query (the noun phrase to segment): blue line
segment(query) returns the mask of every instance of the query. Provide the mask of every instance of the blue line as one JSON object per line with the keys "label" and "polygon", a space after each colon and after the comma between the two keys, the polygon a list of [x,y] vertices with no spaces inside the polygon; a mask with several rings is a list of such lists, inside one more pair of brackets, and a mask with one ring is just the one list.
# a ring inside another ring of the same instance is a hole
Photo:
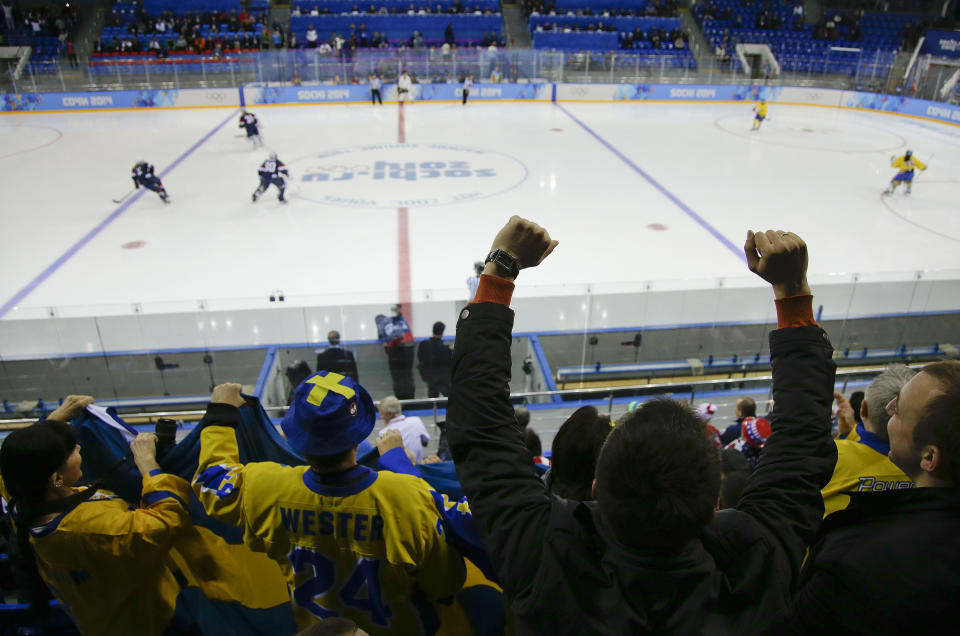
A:
{"label": "blue line", "polygon": [[[145,193],[146,189],[141,189],[135,195],[115,209],[112,213],[91,230],[11,298],[0,307],[0,318],[4,317],[10,311],[84,247],[103,230],[123,213]],[[160,174],[161,179],[170,172],[224,126],[229,121],[234,118],[238,111],[235,110],[222,122],[180,156]]]}
{"label": "blue line", "polygon": [[278,352],[278,347],[270,347],[266,355],[255,385],[254,396],[262,400],[265,387]]}
{"label": "blue line", "polygon": [[702,217],[680,200],[671,192],[589,127],[574,116],[558,103],[554,105],[636,172],[668,199],[678,207],[689,217],[706,230],[742,261],[746,263],[746,258],[742,248],[736,246]]}
{"label": "blue line", "polygon": [[[550,371],[549,363],[536,335],[529,335],[528,339],[541,372],[542,377],[548,391],[557,391],[557,386],[553,377]],[[554,394],[551,398],[551,402],[560,402],[561,398]]]}

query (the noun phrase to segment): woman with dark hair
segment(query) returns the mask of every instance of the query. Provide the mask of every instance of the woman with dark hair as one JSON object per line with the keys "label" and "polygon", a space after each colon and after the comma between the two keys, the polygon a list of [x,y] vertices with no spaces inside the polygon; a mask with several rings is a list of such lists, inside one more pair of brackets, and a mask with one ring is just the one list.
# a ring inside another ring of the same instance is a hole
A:
{"label": "woman with dark hair", "polygon": [[576,410],[563,424],[553,439],[550,471],[545,478],[549,489],[552,494],[568,499],[580,501],[593,500],[592,485],[595,477],[597,460],[601,449],[612,428],[609,416],[599,414],[594,406],[585,406]]}
{"label": "woman with dark hair", "polygon": [[[72,428],[66,422],[81,414],[93,400],[85,396],[69,396],[51,418],[11,433],[0,447],[0,470],[4,497],[8,500],[16,526],[18,548],[27,564],[33,566],[84,634],[137,634],[141,636],[188,633],[191,619],[173,615],[181,586],[176,567],[170,559],[170,546],[180,532],[191,525],[187,504],[191,487],[180,477],[163,473],[156,461],[156,435],[141,432],[130,444],[131,456],[143,478],[141,508],[132,509],[124,500],[98,490],[97,485],[77,487],[82,477],[80,449]],[[34,603],[40,598],[34,590],[26,592]]]}

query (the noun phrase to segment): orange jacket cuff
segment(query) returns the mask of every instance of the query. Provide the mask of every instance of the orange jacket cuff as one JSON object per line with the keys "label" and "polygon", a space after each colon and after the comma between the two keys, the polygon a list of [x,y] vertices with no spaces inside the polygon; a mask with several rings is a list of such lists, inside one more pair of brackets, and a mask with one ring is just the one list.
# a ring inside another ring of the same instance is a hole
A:
{"label": "orange jacket cuff", "polygon": [[813,326],[819,324],[814,320],[812,305],[813,295],[806,295],[791,296],[775,300],[778,318],[778,328],[805,326]]}
{"label": "orange jacket cuff", "polygon": [[509,307],[515,286],[513,282],[496,276],[483,274],[485,275],[481,275],[476,295],[471,304],[483,302],[490,302],[504,305]]}

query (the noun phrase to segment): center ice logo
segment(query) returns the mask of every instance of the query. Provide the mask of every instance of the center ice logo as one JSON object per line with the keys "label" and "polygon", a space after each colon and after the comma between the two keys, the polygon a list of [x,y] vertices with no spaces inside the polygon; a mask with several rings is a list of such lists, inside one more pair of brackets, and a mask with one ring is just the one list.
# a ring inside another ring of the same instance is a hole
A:
{"label": "center ice logo", "polygon": [[333,150],[299,159],[291,163],[291,170],[297,177],[300,198],[328,205],[364,208],[426,207],[478,200],[508,191],[524,181],[528,173],[526,166],[516,159],[500,152],[443,144],[385,144]]}
{"label": "center ice logo", "polygon": [[390,162],[381,160],[374,162],[372,166],[367,165],[351,166],[319,166],[304,174],[301,181],[345,181],[356,178],[368,178],[373,180],[400,179],[411,181],[449,177],[454,178],[461,178],[474,176],[483,178],[496,177],[496,168],[473,168],[468,161],[453,161],[449,162],[439,161],[412,162]]}

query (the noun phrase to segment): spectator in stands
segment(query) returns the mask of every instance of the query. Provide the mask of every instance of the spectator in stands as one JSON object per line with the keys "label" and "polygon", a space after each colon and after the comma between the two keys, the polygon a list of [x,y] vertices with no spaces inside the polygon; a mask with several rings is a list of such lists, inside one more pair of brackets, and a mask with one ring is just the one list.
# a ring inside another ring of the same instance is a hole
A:
{"label": "spectator in stands", "polygon": [[436,321],[432,327],[432,336],[419,344],[417,349],[418,369],[423,380],[428,385],[428,398],[438,398],[441,394],[448,397],[452,359],[452,351],[442,340],[445,327],[444,322]]}
{"label": "spectator in stands", "polygon": [[745,487],[749,480],[751,470],[749,464],[743,454],[735,450],[729,449],[722,451],[721,459],[722,467],[722,477],[718,509],[722,510],[737,507]]}
{"label": "spectator in stands", "polygon": [[318,34],[314,26],[310,24],[307,30],[305,35],[307,43],[307,48],[316,48],[318,40]]}
{"label": "spectator in stands", "polygon": [[888,429],[890,415],[886,409],[887,404],[896,398],[915,372],[902,365],[891,365],[872,381],[860,406],[860,412],[863,422],[858,424],[854,419],[852,406],[838,393],[834,393],[838,403],[838,415],[841,420],[841,434],[836,441],[838,458],[831,480],[823,490],[825,516],[847,507],[850,502],[849,492],[873,492],[913,487],[909,478],[889,459],[890,447]]}
{"label": "spectator in stands", "polygon": [[357,364],[353,352],[344,349],[340,346],[341,336],[337,330],[331,330],[328,334],[328,340],[329,346],[318,353],[316,370],[329,371],[352,378],[355,382],[359,383]]}
{"label": "spectator in stands", "polygon": [[[393,315],[389,317],[382,315],[375,316],[375,321],[378,331],[378,338],[383,345],[387,358],[395,395],[401,399],[410,399],[414,398],[415,388],[413,377],[413,364],[414,360],[413,337],[399,305],[394,305],[393,310]],[[404,70],[400,82],[405,76],[408,86],[410,79]]]}
{"label": "spectator in stands", "polygon": [[[3,494],[15,512],[18,546],[31,568],[40,575],[83,633],[159,635],[163,633],[190,633],[191,618],[175,611],[180,586],[175,575],[180,574],[168,555],[173,542],[191,526],[188,506],[190,486],[180,477],[163,473],[156,461],[156,435],[141,432],[130,444],[130,455],[142,477],[142,507],[132,509],[124,500],[98,492],[98,486],[77,487],[82,477],[80,447],[69,421],[83,414],[93,397],[70,395],[45,421],[11,432],[0,447],[0,469]],[[33,604],[40,600],[40,590],[24,590]]]}
{"label": "spectator in stands", "polygon": [[[290,446],[310,463],[309,467],[292,467],[269,462],[240,464],[236,428],[242,425],[239,412],[245,403],[239,383],[216,386],[200,428],[201,452],[193,489],[209,515],[220,521],[241,527],[247,545],[270,556],[281,568],[292,592],[293,609],[299,629],[305,628],[322,616],[343,615],[355,620],[363,629],[412,634],[420,630],[420,620],[412,602],[416,594],[424,611],[434,613],[433,600],[454,596],[466,578],[462,557],[448,544],[433,493],[426,483],[404,475],[374,471],[356,463],[357,447],[374,429],[375,408],[369,394],[351,379],[316,373],[298,386],[293,404],[281,423]],[[323,588],[316,587],[321,573]]]}
{"label": "spectator in stands", "polygon": [[738,399],[735,404],[735,423],[727,427],[721,435],[721,443],[725,446],[741,436],[743,419],[747,417],[756,417],[756,403],[751,397],[743,397]]}
{"label": "spectator in stands", "polygon": [[602,447],[611,430],[612,424],[608,415],[600,415],[595,407],[585,406],[576,410],[561,426],[552,442],[551,468],[546,477],[546,484],[549,492],[556,496],[575,501],[594,500],[592,489],[596,470],[596,464]]}
{"label": "spectator in stands", "polygon": [[862,403],[865,398],[865,391],[855,391],[850,395],[849,402],[854,414],[854,418],[857,424],[862,423],[861,407]]}
{"label": "spectator in stands", "polygon": [[742,453],[750,465],[751,470],[756,467],[761,455],[761,451],[772,431],[769,421],[765,418],[747,417],[742,419],[741,430],[741,435],[723,448],[736,450]]}
{"label": "spectator in stands", "polygon": [[311,16],[315,16],[319,15],[319,11],[318,6],[315,5],[311,11],[310,10],[310,14]]}
{"label": "spectator in stands", "polygon": [[[687,406],[671,400],[654,400],[621,419],[610,433],[597,460],[595,502],[579,503],[546,497],[515,423],[506,388],[511,372],[512,313],[508,307],[518,271],[540,264],[557,245],[541,227],[514,216],[493,240],[493,257],[487,264],[475,301],[461,312],[456,342],[453,383],[447,422],[450,443],[459,476],[515,614],[518,630],[551,633],[697,632],[710,624],[718,633],[759,632],[784,609],[808,544],[813,540],[823,514],[819,489],[828,481],[836,456],[828,425],[835,369],[829,340],[813,319],[812,298],[806,282],[807,250],[799,236],[781,232],[749,233],[744,247],[749,268],[772,285],[777,304],[779,329],[771,333],[775,430],[758,469],[752,475],[737,509],[714,514],[720,490],[720,461],[699,420]],[[862,612],[862,603],[849,608]]]}
{"label": "spectator in stands", "polygon": [[391,395],[382,399],[379,406],[379,412],[384,424],[382,432],[393,429],[398,430],[403,438],[404,446],[412,456],[413,463],[418,464],[422,462],[424,457],[423,449],[429,444],[431,438],[422,421],[419,417],[408,417],[403,415],[400,403],[396,396]]}
{"label": "spectator in stands", "polygon": [[76,70],[79,65],[77,56],[75,52],[74,45],[72,40],[67,40],[66,45],[66,56],[70,65],[71,69]]}
{"label": "spectator in stands", "polygon": [[529,425],[531,418],[530,411],[524,406],[522,405],[514,407],[514,416],[518,426],[522,429],[526,429]]}
{"label": "spectator in stands", "polygon": [[879,492],[853,492],[849,506],[826,519],[801,574],[801,586],[783,623],[791,633],[814,633],[820,628],[836,633],[853,630],[863,633],[922,633],[942,629],[944,618],[953,612],[960,585],[960,460],[960,361],[945,361],[928,364],[899,390],[899,395],[887,405],[890,459],[916,484],[916,488]]}
{"label": "spectator in stands", "polygon": [[542,443],[538,434],[532,428],[526,427],[523,430],[523,439],[525,445],[531,453],[534,465],[540,475],[543,475],[549,471],[551,466],[551,460],[543,455],[542,447]]}
{"label": "spectator in stands", "polygon": [[453,29],[452,24],[448,24],[445,29],[444,34],[444,42],[452,46],[455,44],[455,38]]}

